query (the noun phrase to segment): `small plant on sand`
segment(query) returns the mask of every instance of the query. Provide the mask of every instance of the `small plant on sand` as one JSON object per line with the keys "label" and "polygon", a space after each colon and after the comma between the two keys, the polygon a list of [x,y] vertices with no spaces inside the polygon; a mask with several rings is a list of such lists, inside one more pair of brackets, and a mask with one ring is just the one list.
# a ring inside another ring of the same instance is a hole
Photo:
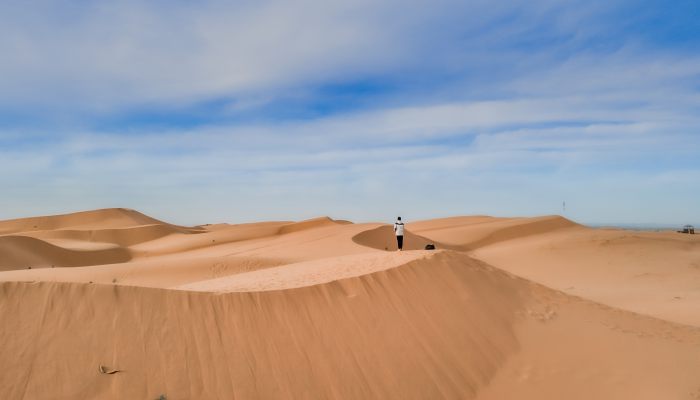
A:
{"label": "small plant on sand", "polygon": [[155,399],[157,400],[167,400],[167,397],[163,394],[162,394],[157,398]]}

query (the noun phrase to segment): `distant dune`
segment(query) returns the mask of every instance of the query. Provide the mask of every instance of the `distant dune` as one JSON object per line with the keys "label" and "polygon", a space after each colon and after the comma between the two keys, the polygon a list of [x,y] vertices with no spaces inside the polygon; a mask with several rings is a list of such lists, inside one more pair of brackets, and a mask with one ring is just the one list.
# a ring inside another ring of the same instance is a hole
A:
{"label": "distant dune", "polygon": [[170,225],[163,222],[147,216],[134,210],[120,208],[116,209],[105,209],[73,213],[61,215],[37,217],[0,221],[0,234],[4,234],[35,231],[42,230],[59,230],[73,228],[81,228],[85,229],[89,228],[110,229],[156,224],[161,225]]}
{"label": "distant dune", "polygon": [[[700,236],[587,228],[559,216],[531,218],[457,217],[407,223],[405,252],[398,252],[390,223],[355,223],[323,217],[299,222],[282,221],[235,225],[223,224],[182,227],[157,220],[132,210],[110,209],[0,222],[0,399],[226,399],[237,398],[440,399],[700,399],[700,316]],[[423,250],[428,242],[436,245],[436,251]]]}

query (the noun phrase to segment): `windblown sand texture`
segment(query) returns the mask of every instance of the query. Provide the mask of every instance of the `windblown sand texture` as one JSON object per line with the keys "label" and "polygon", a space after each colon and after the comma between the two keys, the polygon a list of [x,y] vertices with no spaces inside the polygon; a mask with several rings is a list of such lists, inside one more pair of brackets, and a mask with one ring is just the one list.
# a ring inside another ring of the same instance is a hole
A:
{"label": "windblown sand texture", "polygon": [[[557,216],[533,218],[459,217],[407,223],[406,251],[397,253],[391,225],[376,223],[355,224],[323,217],[301,222],[269,222],[235,225],[222,224],[187,227],[172,225],[127,209],[108,209],[56,216],[0,221],[0,399],[404,399],[700,399],[700,236],[587,228]],[[427,243],[436,243],[437,251],[422,250]]]}

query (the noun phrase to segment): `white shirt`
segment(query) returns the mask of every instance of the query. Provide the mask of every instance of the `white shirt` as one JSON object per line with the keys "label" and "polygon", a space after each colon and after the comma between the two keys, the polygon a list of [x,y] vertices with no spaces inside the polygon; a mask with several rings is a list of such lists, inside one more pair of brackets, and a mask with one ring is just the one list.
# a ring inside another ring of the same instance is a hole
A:
{"label": "white shirt", "polygon": [[394,228],[396,236],[403,236],[404,234],[404,224],[402,221],[398,221],[394,223]]}

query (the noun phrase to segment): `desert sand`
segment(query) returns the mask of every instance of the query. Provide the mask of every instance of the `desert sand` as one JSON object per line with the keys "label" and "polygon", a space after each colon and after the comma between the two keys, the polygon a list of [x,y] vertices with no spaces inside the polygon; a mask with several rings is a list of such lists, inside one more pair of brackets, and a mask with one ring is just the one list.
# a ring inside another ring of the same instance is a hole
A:
{"label": "desert sand", "polygon": [[[585,227],[559,216],[530,218],[460,217],[408,222],[404,252],[397,252],[391,225],[380,223],[355,223],[323,217],[299,222],[282,221],[232,225],[220,224],[186,227],[170,224],[127,209],[107,209],[62,215],[0,221],[0,399],[403,399],[700,399],[700,236],[663,232],[643,232]],[[437,251],[423,250],[428,243],[435,243]]]}

